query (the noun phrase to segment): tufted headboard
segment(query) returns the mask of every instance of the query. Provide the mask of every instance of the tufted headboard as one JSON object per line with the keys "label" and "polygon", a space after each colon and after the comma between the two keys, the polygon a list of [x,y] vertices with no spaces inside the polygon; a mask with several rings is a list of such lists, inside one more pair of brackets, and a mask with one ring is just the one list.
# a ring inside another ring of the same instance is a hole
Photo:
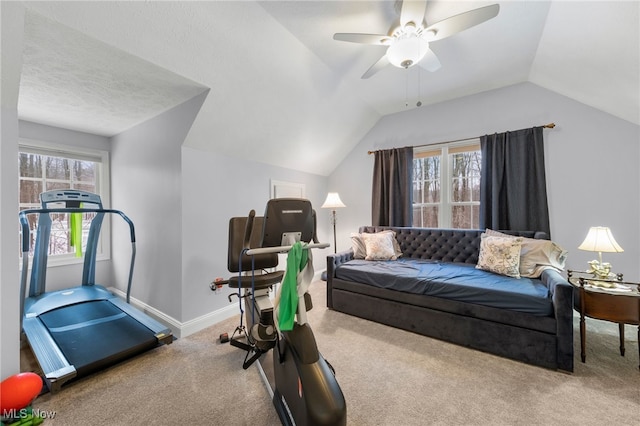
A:
{"label": "tufted headboard", "polygon": [[[477,264],[482,230],[448,229],[404,227],[361,226],[359,233],[373,233],[385,230],[392,230],[396,232],[396,238],[403,253],[403,257],[412,258],[439,260],[448,262],[469,263]],[[499,231],[507,234],[531,238],[548,239],[548,234],[538,231]]]}

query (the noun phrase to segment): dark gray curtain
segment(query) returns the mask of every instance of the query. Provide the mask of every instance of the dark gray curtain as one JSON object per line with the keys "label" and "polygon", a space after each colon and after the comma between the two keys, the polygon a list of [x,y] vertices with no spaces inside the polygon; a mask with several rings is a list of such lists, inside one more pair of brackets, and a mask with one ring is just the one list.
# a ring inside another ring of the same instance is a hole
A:
{"label": "dark gray curtain", "polygon": [[543,138],[543,127],[532,128],[480,137],[482,158],[480,206],[480,215],[479,220],[481,229],[488,228],[499,230],[520,230],[545,231],[550,237],[550,231],[546,187]]}
{"label": "dark gray curtain", "polygon": [[373,176],[372,205],[372,226],[412,226],[412,207],[413,185],[412,179],[413,165],[413,147],[407,147],[376,151]]}

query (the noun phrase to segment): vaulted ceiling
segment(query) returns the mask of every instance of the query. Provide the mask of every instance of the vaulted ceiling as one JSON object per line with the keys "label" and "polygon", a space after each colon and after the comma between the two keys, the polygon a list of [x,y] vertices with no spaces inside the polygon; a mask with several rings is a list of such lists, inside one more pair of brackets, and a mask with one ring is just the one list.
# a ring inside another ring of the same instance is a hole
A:
{"label": "vaulted ceiling", "polygon": [[[635,1],[501,1],[498,17],[430,45],[443,66],[433,73],[416,66],[406,70],[389,66],[367,80],[359,77],[384,54],[384,47],[334,41],[332,35],[337,32],[387,33],[392,23],[398,20],[401,1],[310,1],[84,2],[22,2],[26,6],[23,63],[18,112],[22,119],[108,136],[112,136],[185,101],[206,90],[211,90],[194,126],[211,137],[189,137],[186,145],[327,176],[381,116],[416,107],[418,101],[426,105],[527,81],[640,125],[640,3]],[[428,1],[425,19],[429,24],[496,1]]]}

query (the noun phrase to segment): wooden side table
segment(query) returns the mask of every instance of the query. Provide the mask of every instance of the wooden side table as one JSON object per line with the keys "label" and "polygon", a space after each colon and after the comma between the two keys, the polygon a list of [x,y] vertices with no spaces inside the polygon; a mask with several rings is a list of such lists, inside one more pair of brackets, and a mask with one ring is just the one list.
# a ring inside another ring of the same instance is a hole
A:
{"label": "wooden side table", "polygon": [[[640,343],[640,283],[632,283],[619,280],[605,281],[615,284],[617,288],[612,289],[590,285],[590,278],[580,277],[573,277],[574,273],[583,274],[579,272],[568,270],[568,281],[578,289],[578,297],[574,299],[574,307],[580,314],[581,361],[585,363],[586,357],[585,351],[586,345],[586,333],[585,316],[596,319],[619,323],[620,351],[621,356],[625,355],[624,338],[624,324],[638,325],[638,339]],[[639,360],[640,358],[640,344],[639,345]]]}

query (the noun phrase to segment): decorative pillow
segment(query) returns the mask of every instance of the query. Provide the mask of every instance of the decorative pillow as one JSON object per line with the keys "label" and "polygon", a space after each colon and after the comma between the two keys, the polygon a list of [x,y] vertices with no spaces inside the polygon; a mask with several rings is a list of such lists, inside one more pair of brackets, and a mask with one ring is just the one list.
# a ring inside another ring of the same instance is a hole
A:
{"label": "decorative pillow", "polygon": [[[525,276],[535,278],[539,277],[544,270],[552,268],[560,272],[565,269],[565,264],[568,252],[563,249],[554,242],[546,240],[540,240],[541,242],[534,240],[536,242],[527,242],[527,253],[525,258],[521,259],[521,263],[531,272]],[[523,251],[525,248],[525,243],[523,243]]]}
{"label": "decorative pillow", "polygon": [[355,259],[364,259],[366,256],[366,247],[363,239],[361,234],[357,233],[351,233],[351,241]]}
{"label": "decorative pillow", "polygon": [[510,237],[490,236],[484,233],[481,236],[480,251],[476,268],[516,278],[520,278],[519,268],[522,239],[521,237],[514,238]]}
{"label": "decorative pillow", "polygon": [[486,229],[486,234],[490,236],[498,236],[508,238],[522,238],[522,242],[519,271],[521,277],[534,278],[538,278],[545,269],[555,269],[559,271],[564,271],[567,254],[568,252],[555,243],[549,240],[517,237],[489,229]]}
{"label": "decorative pillow", "polygon": [[[367,251],[365,243],[363,238],[363,234],[357,233],[351,233],[352,248],[354,253],[354,259],[365,259],[367,255]],[[386,230],[378,233],[379,234],[389,234],[393,235],[392,242],[396,259],[403,255],[398,242],[395,237],[396,235],[395,231],[391,230]]]}
{"label": "decorative pillow", "polygon": [[396,260],[397,258],[393,242],[395,239],[395,232],[379,232],[377,233],[365,233],[361,234],[362,238],[364,241],[366,249],[366,253],[365,260]]}

